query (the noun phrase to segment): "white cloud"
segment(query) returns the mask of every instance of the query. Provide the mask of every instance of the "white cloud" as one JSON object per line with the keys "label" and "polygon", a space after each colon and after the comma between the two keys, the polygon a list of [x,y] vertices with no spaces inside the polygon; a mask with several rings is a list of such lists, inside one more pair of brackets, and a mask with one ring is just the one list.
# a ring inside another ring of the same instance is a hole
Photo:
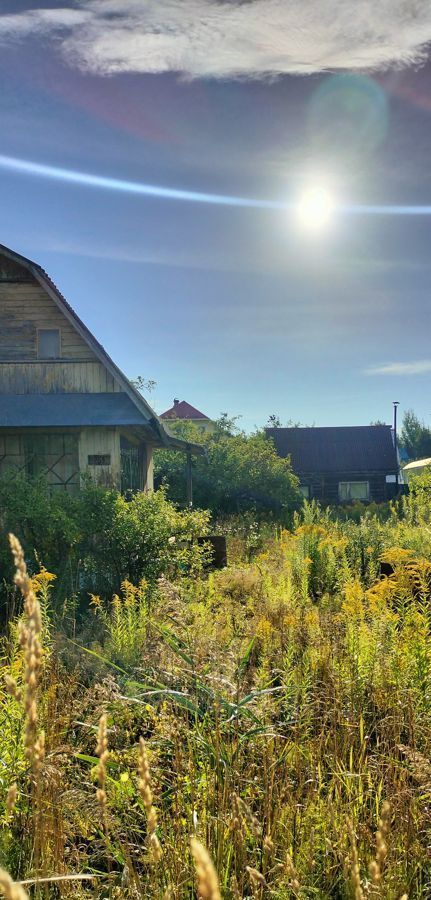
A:
{"label": "white cloud", "polygon": [[75,5],[0,16],[0,39],[21,38],[36,31],[56,36],[62,51],[69,61],[83,69],[102,74],[125,72],[157,72],[176,71],[192,77],[260,77],[283,74],[301,74],[340,69],[379,69],[395,64],[418,64],[426,58],[428,45],[431,41],[431,4],[428,0],[313,0],[197,0],[76,0]]}
{"label": "white cloud", "polygon": [[431,371],[431,360],[418,360],[420,361],[406,362],[397,362],[371,367],[365,370],[365,374],[370,375],[397,376],[408,376],[425,374]]}

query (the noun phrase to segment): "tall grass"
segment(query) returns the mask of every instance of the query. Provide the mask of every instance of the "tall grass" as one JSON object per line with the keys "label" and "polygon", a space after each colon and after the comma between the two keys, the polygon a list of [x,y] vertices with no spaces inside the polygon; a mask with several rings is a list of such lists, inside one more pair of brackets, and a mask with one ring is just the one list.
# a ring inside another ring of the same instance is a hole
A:
{"label": "tall grass", "polygon": [[[20,627],[21,649],[6,641],[2,669],[9,688],[0,699],[6,764],[0,835],[0,865],[12,875],[17,892],[30,880],[29,892],[50,896],[183,898],[197,894],[204,898],[410,898],[431,896],[431,860],[429,851],[431,772],[431,536],[427,530],[428,505],[421,497],[422,510],[409,503],[385,521],[366,515],[358,522],[335,520],[315,507],[307,507],[293,530],[266,537],[251,559],[248,545],[242,558],[237,541],[235,566],[205,577],[162,579],[149,605],[144,586],[125,585],[123,595],[107,605],[98,599],[92,608],[91,645],[52,634],[28,599],[37,588],[24,573],[24,557],[12,541],[20,585],[27,599]],[[0,886],[6,896],[20,897],[5,876]],[[389,577],[380,578],[380,559],[393,566]],[[45,581],[44,608],[49,619],[49,580]],[[33,653],[35,638],[50,645]]]}

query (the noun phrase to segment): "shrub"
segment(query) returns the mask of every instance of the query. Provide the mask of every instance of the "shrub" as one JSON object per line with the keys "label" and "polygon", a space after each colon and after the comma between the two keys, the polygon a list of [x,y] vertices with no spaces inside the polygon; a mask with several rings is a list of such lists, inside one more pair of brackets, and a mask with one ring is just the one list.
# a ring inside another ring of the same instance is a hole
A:
{"label": "shrub", "polygon": [[[193,490],[194,502],[197,507],[208,509],[216,516],[236,514],[251,510],[259,512],[260,516],[285,522],[289,520],[293,509],[300,507],[303,500],[298,488],[298,480],[292,472],[289,460],[280,458],[277,454],[273,442],[262,432],[257,431],[250,435],[240,432],[232,433],[219,426],[213,434],[202,434],[190,423],[184,423],[177,429],[182,436],[204,444],[207,457],[197,457],[193,463]],[[178,503],[185,503],[184,454],[157,450],[155,457],[155,471],[158,481],[166,485],[168,497]]]}
{"label": "shrub", "polygon": [[12,573],[6,537],[8,532],[16,533],[27,550],[30,572],[37,571],[41,564],[57,576],[54,592],[57,599],[72,595],[85,595],[89,592],[110,596],[119,592],[123,581],[127,580],[137,584],[145,577],[151,587],[162,574],[172,577],[198,570],[206,552],[195,543],[195,538],[206,535],[209,517],[203,512],[180,511],[167,500],[163,489],[153,494],[138,493],[128,502],[118,492],[89,483],[76,495],[51,492],[42,480],[32,481],[21,477],[13,480],[0,478],[0,564],[3,579],[10,584]]}

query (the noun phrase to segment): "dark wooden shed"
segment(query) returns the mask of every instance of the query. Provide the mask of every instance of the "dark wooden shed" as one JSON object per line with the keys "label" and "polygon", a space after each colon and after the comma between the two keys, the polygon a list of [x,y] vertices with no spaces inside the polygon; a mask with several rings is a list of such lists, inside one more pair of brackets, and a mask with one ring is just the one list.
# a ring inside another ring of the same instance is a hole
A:
{"label": "dark wooden shed", "polygon": [[370,502],[383,502],[394,495],[399,468],[391,427],[387,425],[364,426],[273,428],[266,429],[266,434],[273,439],[278,455],[284,458],[290,457],[293,471],[299,477],[302,494],[309,499],[314,498],[324,503],[334,504],[357,501]]}

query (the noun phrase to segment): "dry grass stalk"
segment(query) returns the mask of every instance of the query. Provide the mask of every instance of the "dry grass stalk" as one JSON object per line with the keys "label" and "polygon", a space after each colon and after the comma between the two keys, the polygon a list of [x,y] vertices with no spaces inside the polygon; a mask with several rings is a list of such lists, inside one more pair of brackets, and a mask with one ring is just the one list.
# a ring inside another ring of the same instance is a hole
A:
{"label": "dry grass stalk", "polygon": [[246,870],[251,882],[253,888],[264,886],[266,882],[264,877],[262,873],[261,873],[256,869],[250,866],[246,866]]}
{"label": "dry grass stalk", "polygon": [[99,762],[97,770],[97,777],[99,786],[96,793],[96,796],[101,808],[104,817],[106,813],[107,796],[106,791],[106,767],[109,756],[107,730],[107,718],[104,713],[100,718],[99,723],[96,752],[99,757]]}
{"label": "dry grass stalk", "polygon": [[298,880],[296,871],[294,866],[293,861],[289,853],[286,853],[286,872],[290,880],[290,886],[294,893],[298,892],[300,888],[300,884]]}
{"label": "dry grass stalk", "polygon": [[141,736],[139,746],[139,780],[138,785],[147,816],[147,821],[149,845],[151,853],[155,862],[159,862],[162,856],[162,849],[156,833],[157,827],[157,814],[153,802],[149,761],[144,739]]}
{"label": "dry grass stalk", "polygon": [[[38,739],[37,730],[38,719],[37,706],[37,693],[39,677],[42,661],[42,644],[41,640],[42,624],[40,605],[34,593],[30,578],[28,574],[23,551],[19,541],[13,534],[9,534],[9,541],[16,569],[15,578],[15,583],[20,590],[24,599],[24,616],[20,623],[19,638],[24,657],[24,703],[26,722],[24,739],[26,755],[30,761],[35,775],[39,771],[44,755],[44,740],[41,734]],[[12,683],[14,679],[9,679],[8,689],[14,696],[18,696],[16,685]]]}
{"label": "dry grass stalk", "polygon": [[17,784],[13,783],[9,788],[7,793],[6,802],[6,809],[8,818],[12,817],[15,808],[17,797]]}
{"label": "dry grass stalk", "polygon": [[348,828],[351,844],[351,878],[353,886],[355,900],[364,900],[364,893],[362,887],[360,875],[359,862],[355,833],[353,828],[353,824],[350,820],[348,823]]}
{"label": "dry grass stalk", "polygon": [[241,900],[241,896],[239,888],[237,879],[235,873],[234,873],[231,878],[230,884],[231,888],[231,892],[233,900]]}
{"label": "dry grass stalk", "polygon": [[21,701],[21,692],[18,687],[16,680],[10,675],[6,674],[4,678],[6,690],[9,695],[13,697],[19,702]]}
{"label": "dry grass stalk", "polygon": [[0,892],[5,896],[6,900],[28,900],[28,895],[22,886],[14,882],[6,871],[0,868]]}
{"label": "dry grass stalk", "polygon": [[216,871],[207,849],[194,837],[191,837],[191,851],[194,861],[197,877],[198,896],[204,900],[221,900],[219,883]]}
{"label": "dry grass stalk", "polygon": [[375,859],[370,863],[369,870],[372,882],[376,885],[380,882],[385,861],[387,854],[387,850],[386,839],[389,832],[391,808],[389,803],[385,801],[382,806],[381,817],[379,821],[379,827],[376,833],[376,852]]}
{"label": "dry grass stalk", "polygon": [[411,776],[416,783],[425,786],[429,786],[431,783],[431,764],[428,758],[419,752],[405,745],[398,745],[399,750],[408,763],[409,769]]}
{"label": "dry grass stalk", "polygon": [[244,802],[240,796],[234,793],[233,796],[233,805],[235,816],[232,823],[232,828],[247,827],[252,834],[256,837],[260,837],[261,829],[258,819],[253,813],[248,805]]}

